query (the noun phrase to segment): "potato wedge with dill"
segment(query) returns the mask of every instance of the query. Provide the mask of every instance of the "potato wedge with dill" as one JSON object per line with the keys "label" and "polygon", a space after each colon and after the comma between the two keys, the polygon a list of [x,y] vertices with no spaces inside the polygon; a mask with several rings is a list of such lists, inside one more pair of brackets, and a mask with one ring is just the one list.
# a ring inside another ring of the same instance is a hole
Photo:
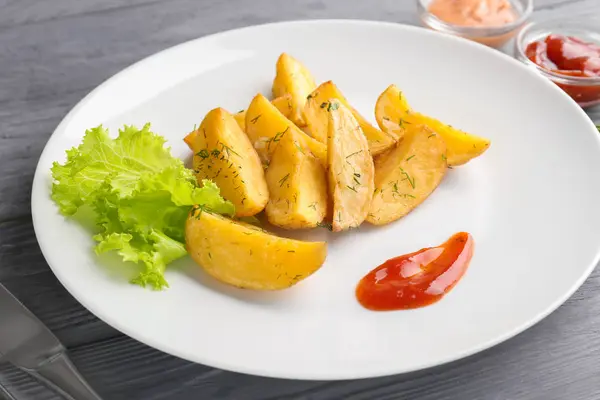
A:
{"label": "potato wedge with dill", "polygon": [[315,227],[324,220],[327,210],[327,188],[326,171],[321,164],[302,143],[302,137],[294,131],[290,131],[283,136],[273,154],[268,168],[265,175],[270,194],[270,198],[265,210],[266,216],[271,224],[288,229],[306,228]]}
{"label": "potato wedge with dill", "polygon": [[196,136],[198,132],[196,124],[193,130],[186,135],[183,140],[192,151],[194,151],[194,145]]}
{"label": "potato wedge with dill", "polygon": [[200,265],[207,273],[221,282],[241,288],[259,290],[275,290],[288,288],[311,275],[321,267],[326,258],[327,246],[326,242],[307,242],[284,238],[273,235],[257,227],[194,208],[187,219],[185,230],[187,250],[194,261]]}
{"label": "potato wedge with dill", "polygon": [[[289,119],[291,115],[292,111],[291,95],[287,94],[285,95],[274,99],[270,102],[281,112],[281,114],[285,117]],[[246,132],[246,124],[245,120],[246,116],[246,110],[243,110],[233,115],[242,130]]]}
{"label": "potato wedge with dill", "polygon": [[215,182],[221,190],[222,196],[234,204],[237,216],[252,216],[262,211],[268,202],[269,194],[261,162],[247,136],[240,128],[231,114],[221,108],[215,108],[208,113],[197,130],[193,147],[197,150],[193,158],[194,170],[200,183],[205,179],[209,179]]}
{"label": "potato wedge with dill", "polygon": [[257,94],[252,101],[246,113],[246,133],[263,162],[268,164],[274,151],[282,137],[289,131],[293,131],[305,147],[321,161],[323,165],[326,165],[327,159],[327,150],[326,145],[314,139],[306,134],[296,126],[293,122],[288,119],[272,104],[261,94]]}
{"label": "potato wedge with dill", "polygon": [[290,118],[296,125],[300,127],[305,125],[305,119],[303,114],[307,96],[314,90],[316,86],[315,81],[311,73],[304,65],[294,58],[286,53],[282,53],[278,59],[276,65],[276,75],[273,82],[272,89],[273,97],[277,98],[288,94],[291,96],[292,112]]}
{"label": "potato wedge with dill", "polygon": [[329,190],[333,205],[332,222],[332,230],[335,232],[358,227],[365,219],[369,211],[374,188],[374,168],[373,159],[369,151],[369,146],[359,124],[351,112],[338,99],[327,99],[329,116],[328,121],[328,163],[329,167],[328,176]]}
{"label": "potato wedge with dill", "polygon": [[[291,95],[286,95],[275,99],[270,102],[288,119],[291,114],[292,110],[291,105]],[[184,137],[184,141],[193,152],[195,148],[193,148],[196,136],[199,131],[195,126],[194,130],[189,133]],[[246,110],[241,110],[233,115],[233,116],[240,127],[245,133],[245,120]]]}
{"label": "potato wedge with dill", "polygon": [[425,125],[407,125],[403,140],[397,144],[395,148],[375,159],[375,187],[367,221],[375,225],[383,225],[403,217],[420,204],[432,193],[442,180],[447,170],[446,151],[446,145],[441,135],[437,134]]}
{"label": "potato wedge with dill", "polygon": [[381,129],[387,132],[401,137],[408,126],[412,124],[422,124],[427,126],[440,135],[446,143],[447,147],[447,160],[449,166],[459,166],[480,155],[488,149],[490,145],[490,140],[464,132],[431,117],[413,111],[410,107],[403,93],[394,85],[390,85],[379,97],[376,103],[375,112],[377,122]]}
{"label": "potato wedge with dill", "polygon": [[322,84],[309,95],[306,104],[304,113],[306,118],[308,130],[314,138],[324,143],[327,143],[328,118],[329,118],[328,110],[330,106],[329,99],[336,99],[348,109],[349,109],[359,124],[363,133],[367,139],[370,151],[373,156],[377,155],[392,147],[396,141],[395,137],[386,134],[372,125],[354,109],[349,105],[346,99],[333,82],[329,81]]}

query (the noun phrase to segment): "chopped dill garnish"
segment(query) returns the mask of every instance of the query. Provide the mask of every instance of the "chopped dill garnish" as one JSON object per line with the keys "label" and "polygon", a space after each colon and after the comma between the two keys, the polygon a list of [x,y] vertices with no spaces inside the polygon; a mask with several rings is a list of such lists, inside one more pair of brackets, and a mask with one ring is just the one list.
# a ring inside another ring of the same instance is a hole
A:
{"label": "chopped dill garnish", "polygon": [[400,167],[400,169],[402,173],[405,177],[406,178],[402,180],[408,180],[410,184],[413,189],[416,187],[414,178],[411,177],[404,169]]}
{"label": "chopped dill garnish", "polygon": [[232,148],[228,146],[221,142],[217,142],[222,146],[221,151],[227,153],[228,158],[230,157],[230,153],[232,153],[236,155],[241,158],[241,155],[233,150]]}
{"label": "chopped dill garnish", "polygon": [[203,149],[196,153],[196,155],[197,155],[203,159],[205,159],[209,157],[209,153],[207,149]]}
{"label": "chopped dill garnish", "polygon": [[400,118],[399,121],[399,127],[403,127],[405,123],[406,124],[411,124],[411,123],[407,121],[402,118]]}
{"label": "chopped dill garnish", "polygon": [[279,184],[281,188],[285,182],[286,182],[290,175],[290,173],[289,173],[287,174],[283,177],[283,178],[279,180]]}
{"label": "chopped dill garnish", "polygon": [[275,136],[268,140],[267,150],[270,150],[270,146],[272,142],[279,142],[284,135],[289,129],[289,125],[284,131],[276,133]]}
{"label": "chopped dill garnish", "polygon": [[353,153],[349,154],[351,155],[346,156],[346,159],[348,159],[348,158],[358,154],[362,153],[363,150],[358,150],[360,151],[357,151]]}

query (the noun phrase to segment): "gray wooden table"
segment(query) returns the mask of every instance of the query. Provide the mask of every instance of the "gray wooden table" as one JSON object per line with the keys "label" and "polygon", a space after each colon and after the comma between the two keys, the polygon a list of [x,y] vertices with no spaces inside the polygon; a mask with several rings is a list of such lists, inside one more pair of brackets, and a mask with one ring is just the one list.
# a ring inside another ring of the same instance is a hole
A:
{"label": "gray wooden table", "polygon": [[[108,400],[195,399],[460,399],[508,399],[581,400],[600,399],[600,268],[567,303],[541,323],[506,343],[462,361],[412,374],[375,379],[338,382],[290,381],[247,376],[189,363],[148,347],[125,336],[98,320],[73,299],[58,282],[42,257],[34,235],[30,213],[30,189],[35,165],[48,137],[69,109],[94,87],[129,64],[172,45],[219,31],[266,22],[297,19],[340,18],[383,20],[409,24],[417,24],[414,0],[309,0],[295,1],[255,0],[251,1],[135,0],[0,0],[0,280],[54,331],[70,350],[74,361],[98,392]],[[58,399],[55,395],[9,364],[0,364],[0,381],[19,399]],[[600,14],[600,0],[537,0],[535,18]],[[600,107],[589,111],[590,117],[600,124]]]}

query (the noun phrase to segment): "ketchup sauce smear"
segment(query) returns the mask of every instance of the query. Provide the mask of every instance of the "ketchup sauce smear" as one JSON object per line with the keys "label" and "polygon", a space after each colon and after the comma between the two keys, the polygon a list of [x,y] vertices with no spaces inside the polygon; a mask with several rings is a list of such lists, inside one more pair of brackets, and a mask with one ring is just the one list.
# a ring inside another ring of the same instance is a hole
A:
{"label": "ketchup sauce smear", "polygon": [[356,297],[360,304],[369,310],[380,311],[411,309],[423,307],[437,302],[456,285],[465,272],[472,257],[474,244],[472,236],[464,231],[454,235],[443,244],[437,247],[425,248],[415,252],[390,259],[364,276],[356,287]]}

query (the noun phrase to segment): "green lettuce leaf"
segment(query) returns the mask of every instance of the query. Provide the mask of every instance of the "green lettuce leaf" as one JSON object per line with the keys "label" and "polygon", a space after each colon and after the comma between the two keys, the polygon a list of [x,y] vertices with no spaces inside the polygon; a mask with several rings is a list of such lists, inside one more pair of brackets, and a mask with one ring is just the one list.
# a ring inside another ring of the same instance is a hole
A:
{"label": "green lettuce leaf", "polygon": [[126,125],[115,139],[110,138],[108,131],[101,126],[88,130],[79,146],[67,151],[67,160],[64,164],[54,163],[52,169],[53,180],[52,198],[65,216],[73,215],[83,206],[89,206],[94,212],[99,232],[93,237],[97,241],[96,252],[116,251],[124,261],[143,264],[144,270],[131,282],[159,290],[169,286],[164,276],[166,265],[186,254],[184,228],[186,218],[192,206],[196,204],[217,213],[233,215],[234,209],[233,205],[221,197],[219,188],[211,181],[206,180],[199,186],[191,170],[185,168],[182,161],[172,156],[169,149],[164,147],[165,139],[151,132],[148,123],[141,129]]}

